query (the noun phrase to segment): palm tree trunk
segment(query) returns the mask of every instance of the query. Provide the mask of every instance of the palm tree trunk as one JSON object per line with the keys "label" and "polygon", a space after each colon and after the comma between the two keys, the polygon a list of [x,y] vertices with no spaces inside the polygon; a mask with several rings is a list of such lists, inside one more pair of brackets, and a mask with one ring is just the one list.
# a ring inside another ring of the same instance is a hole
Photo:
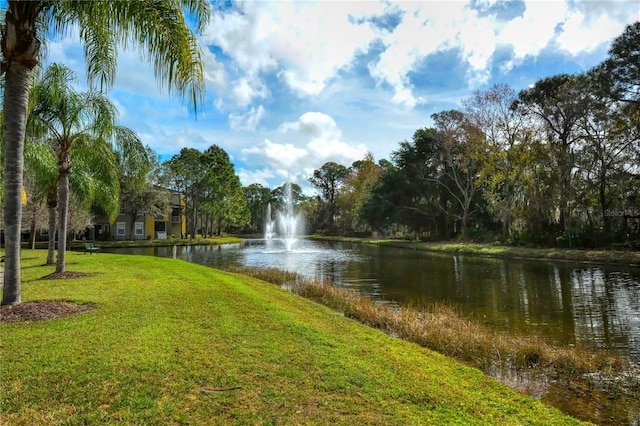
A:
{"label": "palm tree trunk", "polygon": [[59,192],[59,221],[58,244],[58,256],[57,260],[56,273],[60,273],[65,272],[65,259],[67,238],[68,218],[69,192],[69,175],[67,171],[60,171]]}
{"label": "palm tree trunk", "polygon": [[55,265],[55,253],[56,231],[56,211],[57,203],[53,205],[49,205],[48,212],[49,210],[49,237],[48,244],[47,265]]}
{"label": "palm tree trunk", "polygon": [[17,62],[12,62],[10,67],[6,71],[3,109],[4,113],[4,134],[5,146],[4,169],[5,188],[4,209],[5,257],[4,282],[2,304],[7,305],[21,304],[20,249],[22,209],[23,167],[23,157],[30,77],[31,70]]}
{"label": "palm tree trunk", "polygon": [[56,221],[57,219],[58,195],[58,188],[50,186],[47,193],[48,223],[48,232],[49,236],[48,241],[47,265],[51,266],[55,265],[55,249],[57,225]]}
{"label": "palm tree trunk", "polygon": [[8,6],[1,30],[3,60],[0,64],[1,72],[5,72],[5,84],[3,105],[4,117],[3,125],[5,149],[4,166],[5,176],[4,221],[5,243],[5,266],[2,305],[13,305],[21,303],[20,280],[20,246],[22,211],[23,162],[24,142],[26,126],[31,69],[36,65],[40,46],[35,29],[36,18],[42,7],[40,2],[22,2],[8,1]]}
{"label": "palm tree trunk", "polygon": [[29,239],[29,245],[32,250],[36,249],[35,248],[36,236],[36,212],[34,211],[31,218],[30,228]]}

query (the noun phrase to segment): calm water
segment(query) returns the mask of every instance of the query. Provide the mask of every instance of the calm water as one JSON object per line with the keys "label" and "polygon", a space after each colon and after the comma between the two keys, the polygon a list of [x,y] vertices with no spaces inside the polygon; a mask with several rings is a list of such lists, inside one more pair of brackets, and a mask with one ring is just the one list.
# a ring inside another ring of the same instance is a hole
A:
{"label": "calm water", "polygon": [[[460,306],[463,311],[505,332],[514,331],[541,335],[551,342],[578,344],[613,351],[640,362],[640,268],[600,266],[562,262],[532,261],[437,254],[412,250],[348,243],[322,242],[299,240],[291,252],[286,252],[281,241],[248,240],[242,245],[177,247],[177,258],[218,268],[231,266],[270,267],[295,271],[306,276],[327,279],[346,287],[353,288],[380,301],[416,305],[438,302],[449,302]],[[172,247],[113,249],[103,251],[172,257]]]}

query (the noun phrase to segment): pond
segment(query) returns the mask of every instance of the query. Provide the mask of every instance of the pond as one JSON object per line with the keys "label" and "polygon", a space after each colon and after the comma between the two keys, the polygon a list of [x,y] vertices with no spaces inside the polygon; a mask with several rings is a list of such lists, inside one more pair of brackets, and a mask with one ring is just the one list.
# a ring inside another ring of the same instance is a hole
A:
{"label": "pond", "polygon": [[[628,357],[635,362],[640,362],[640,268],[531,260],[504,259],[434,253],[405,249],[353,243],[299,240],[292,251],[286,251],[279,240],[256,240],[230,245],[177,247],[177,257],[192,262],[223,269],[233,266],[268,267],[294,271],[306,276],[329,280],[339,285],[354,289],[383,303],[426,305],[443,302],[457,305],[466,313],[502,331],[541,335],[550,343],[577,344],[608,351]],[[105,249],[111,252],[172,257],[172,247]]]}

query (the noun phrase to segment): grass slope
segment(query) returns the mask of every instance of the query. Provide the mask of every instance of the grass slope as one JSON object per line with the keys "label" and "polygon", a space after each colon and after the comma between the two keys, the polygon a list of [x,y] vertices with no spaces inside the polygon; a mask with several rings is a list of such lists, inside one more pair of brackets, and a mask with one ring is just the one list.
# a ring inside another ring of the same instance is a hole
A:
{"label": "grass slope", "polygon": [[335,424],[578,424],[574,420],[483,375],[480,371],[348,319],[327,308],[250,277],[215,270],[178,260],[139,256],[67,254],[68,270],[97,274],[86,278],[59,280],[39,280],[54,270],[43,265],[46,252],[23,250],[23,300],[66,300],[97,305],[98,309],[72,317],[42,322],[6,324],[1,325],[2,389],[1,424]]}

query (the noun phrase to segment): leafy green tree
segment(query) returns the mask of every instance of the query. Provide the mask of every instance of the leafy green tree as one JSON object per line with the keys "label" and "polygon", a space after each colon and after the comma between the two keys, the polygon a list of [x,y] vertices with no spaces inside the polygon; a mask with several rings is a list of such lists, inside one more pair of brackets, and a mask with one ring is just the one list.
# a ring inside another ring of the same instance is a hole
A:
{"label": "leafy green tree", "polygon": [[272,193],[270,189],[265,187],[257,183],[255,183],[243,188],[246,201],[250,214],[250,228],[252,233],[260,233],[264,231],[266,214],[268,204],[273,201]]}
{"label": "leafy green tree", "polygon": [[29,1],[7,0],[7,8],[0,28],[2,56],[0,71],[5,83],[3,101],[4,162],[5,276],[2,304],[17,304],[21,302],[20,283],[20,230],[22,214],[21,200],[24,159],[23,155],[31,73],[42,57],[41,45],[46,42],[44,35],[63,35],[73,26],[80,28],[80,37],[85,47],[84,51],[87,64],[87,75],[90,82],[98,81],[101,87],[110,87],[114,81],[116,69],[116,49],[118,45],[139,46],[142,54],[153,64],[157,79],[166,85],[169,92],[188,98],[194,108],[201,100],[204,87],[203,69],[199,45],[185,19],[184,7],[199,30],[203,30],[209,16],[209,2],[205,0],[113,1],[62,1],[39,0]]}
{"label": "leafy green tree", "polygon": [[480,130],[468,121],[462,112],[454,110],[431,115],[441,135],[440,153],[442,160],[441,176],[436,180],[451,196],[460,207],[460,237],[465,237],[470,216],[473,212],[472,206],[478,189],[477,180],[478,171],[486,153],[486,140]]}
{"label": "leafy green tree", "polygon": [[[286,182],[271,191],[271,196],[274,203],[275,201],[275,208],[281,211],[284,207],[286,195],[286,190],[287,182]],[[292,197],[294,206],[299,206],[308,199],[304,194],[300,185],[290,182]]]}
{"label": "leafy green tree", "polygon": [[325,207],[325,218],[328,230],[332,233],[337,212],[337,208],[336,201],[340,190],[349,172],[348,168],[334,162],[327,162],[319,170],[314,170],[313,175],[308,181],[320,191]]}
{"label": "leafy green tree", "polygon": [[465,117],[471,124],[483,132],[486,142],[484,155],[480,153],[479,183],[482,187],[482,194],[495,218],[502,224],[502,233],[505,238],[510,235],[517,212],[518,195],[523,191],[525,172],[530,158],[527,154],[527,144],[531,138],[531,130],[521,110],[512,107],[517,100],[517,93],[506,84],[497,84],[485,91],[477,91],[463,102]]}
{"label": "leafy green tree", "polygon": [[[85,164],[90,164],[92,173],[116,181],[118,168],[112,146],[116,147],[124,158],[136,163],[135,167],[146,160],[146,154],[141,142],[135,133],[129,129],[117,125],[117,109],[101,91],[78,92],[72,87],[76,79],[70,69],[53,63],[45,72],[42,79],[33,89],[33,95],[36,100],[30,118],[40,126],[47,129],[46,142],[50,144],[57,160],[59,211],[58,256],[56,268],[57,273],[65,272],[65,258],[68,224],[68,210],[70,194],[69,181],[73,166],[73,152],[77,151]],[[102,195],[109,199],[118,199],[118,192],[107,194],[97,192],[98,197]]]}
{"label": "leafy green tree", "polygon": [[612,95],[613,99],[634,105],[636,109],[640,107],[640,22],[636,22],[627,26],[622,35],[616,38],[613,42],[609,50],[609,57],[600,65],[596,69],[599,77],[604,79],[602,82],[604,87],[608,89]]}
{"label": "leafy green tree", "polygon": [[192,148],[183,148],[178,155],[174,155],[171,160],[164,163],[173,188],[185,194],[187,209],[187,227],[192,239],[194,239],[199,225],[203,235],[212,234],[214,227],[217,232],[230,227],[241,227],[249,223],[250,215],[242,187],[227,153],[217,145],[212,145],[204,153]]}
{"label": "leafy green tree", "polygon": [[197,207],[202,197],[203,188],[201,187],[200,183],[205,172],[202,168],[201,158],[201,154],[197,149],[191,148],[182,148],[180,152],[164,163],[165,172],[169,179],[171,188],[183,194],[185,198],[185,207],[187,222],[187,232],[194,240],[196,232]]}
{"label": "leafy green tree", "polygon": [[203,209],[211,219],[211,229],[217,228],[218,235],[223,230],[241,227],[247,224],[250,219],[250,214],[241,184],[228,155],[223,149],[216,145],[211,145],[202,155],[201,159],[205,172],[202,177],[201,185],[205,188]]}
{"label": "leafy green tree", "polygon": [[[442,173],[443,164],[441,156],[442,134],[434,128],[423,128],[415,131],[411,142],[406,140],[400,143],[398,148],[392,152],[391,157],[394,167],[387,168],[381,180],[381,184],[376,187],[376,199],[383,207],[380,211],[388,225],[392,217],[416,233],[433,233],[443,235],[448,237],[450,229],[452,201],[448,193],[441,191],[439,180]],[[396,212],[392,215],[390,209],[396,208]]]}
{"label": "leafy green tree", "polygon": [[519,92],[519,101],[515,104],[526,114],[531,114],[542,122],[547,133],[547,140],[553,153],[559,177],[559,195],[558,206],[560,213],[560,226],[563,231],[569,229],[570,207],[570,201],[572,193],[572,172],[575,165],[574,148],[583,137],[579,130],[578,123],[583,117],[585,113],[585,104],[589,101],[588,96],[582,88],[585,82],[583,76],[577,76],[562,74],[539,80],[532,88]]}
{"label": "leafy green tree", "polygon": [[[584,115],[578,123],[584,135],[584,143],[576,154],[578,170],[577,175],[583,185],[578,188],[579,202],[585,209],[590,226],[590,234],[594,235],[596,228],[594,222],[602,225],[605,240],[609,239],[612,229],[610,211],[614,208],[625,210],[620,201],[624,199],[622,192],[625,185],[625,180],[632,176],[636,163],[633,148],[639,143],[632,126],[625,124],[625,117],[631,110],[620,106],[619,102],[609,97],[596,97],[592,96]],[[602,93],[609,89],[597,87],[603,82],[599,78],[586,79],[583,89],[589,93]],[[597,205],[600,220],[594,220],[589,210]]]}
{"label": "leafy green tree", "polygon": [[149,147],[145,147],[149,161],[148,165],[142,164],[134,170],[128,170],[127,164],[120,164],[123,171],[120,176],[120,198],[119,203],[120,207],[119,212],[129,216],[131,224],[130,235],[134,235],[135,222],[137,217],[148,215],[156,216],[165,214],[168,210],[171,198],[171,194],[165,187],[157,185],[160,166],[155,153]]}
{"label": "leafy green tree", "polygon": [[[370,193],[363,202],[360,214],[360,218],[375,232],[380,232],[384,229],[393,225],[401,222],[401,211],[406,211],[410,209],[411,202],[407,200],[407,191],[402,190],[409,187],[407,178],[403,170],[398,169],[390,162],[386,160],[385,167],[381,167],[381,173],[379,178],[372,187]],[[408,223],[405,219],[403,222]]]}
{"label": "leafy green tree", "polygon": [[382,169],[375,162],[373,155],[369,151],[363,159],[353,163],[349,174],[345,179],[343,187],[338,196],[337,203],[338,210],[342,212],[339,221],[339,226],[344,234],[359,232],[364,232],[369,230],[366,222],[361,219],[363,206],[366,200],[370,195],[373,188],[380,176]]}

